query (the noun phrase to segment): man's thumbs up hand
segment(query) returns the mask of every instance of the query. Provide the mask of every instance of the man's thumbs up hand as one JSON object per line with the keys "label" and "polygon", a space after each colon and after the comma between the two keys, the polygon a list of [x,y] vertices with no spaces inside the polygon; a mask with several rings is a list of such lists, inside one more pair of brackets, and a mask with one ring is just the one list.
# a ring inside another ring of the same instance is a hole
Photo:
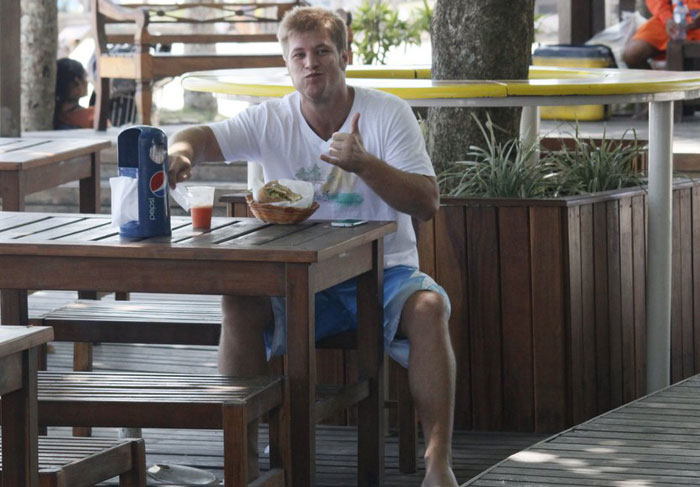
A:
{"label": "man's thumbs up hand", "polygon": [[366,168],[365,164],[368,155],[364,147],[359,127],[360,112],[354,114],[351,123],[351,129],[350,133],[339,132],[333,133],[328,155],[323,154],[319,157],[324,161],[339,167],[349,172],[357,173]]}
{"label": "man's thumbs up hand", "polygon": [[360,114],[358,111],[353,117],[352,121],[351,122],[351,134],[354,134],[359,136],[360,132],[359,131],[359,122]]}

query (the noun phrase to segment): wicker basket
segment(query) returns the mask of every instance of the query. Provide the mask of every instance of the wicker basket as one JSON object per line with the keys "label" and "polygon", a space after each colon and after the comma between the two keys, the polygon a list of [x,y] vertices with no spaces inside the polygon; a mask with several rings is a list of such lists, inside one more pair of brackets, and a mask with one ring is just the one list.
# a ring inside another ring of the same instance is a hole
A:
{"label": "wicker basket", "polygon": [[270,204],[257,203],[253,200],[252,196],[249,192],[246,197],[246,201],[250,209],[254,216],[265,223],[290,224],[302,222],[312,215],[319,207],[318,202],[313,202],[312,207],[301,209],[302,208],[287,207]]}

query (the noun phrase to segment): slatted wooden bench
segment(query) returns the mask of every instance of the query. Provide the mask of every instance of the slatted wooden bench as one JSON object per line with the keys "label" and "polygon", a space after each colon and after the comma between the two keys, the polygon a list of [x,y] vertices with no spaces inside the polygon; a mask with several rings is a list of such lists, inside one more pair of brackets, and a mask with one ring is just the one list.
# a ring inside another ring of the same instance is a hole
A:
{"label": "slatted wooden bench", "polygon": [[[126,439],[120,440],[53,437],[39,437],[39,480],[41,487],[86,487],[119,476],[119,486],[124,487],[146,487],[146,478],[145,446],[143,439]],[[0,470],[2,470],[2,459],[0,454]],[[2,472],[0,471],[0,484],[2,483]]]}
{"label": "slatted wooden bench", "polygon": [[[54,327],[54,341],[65,341],[201,345],[218,345],[222,319],[220,301],[202,297],[193,297],[175,300],[166,298],[130,301],[112,301],[78,300],[47,313],[42,320],[42,325]],[[396,403],[398,422],[400,470],[405,473],[416,472],[417,433],[414,408],[407,381],[407,374],[403,371],[402,380],[398,381],[398,399]],[[324,339],[316,345],[319,349],[356,349],[356,333],[345,333]],[[327,398],[333,390],[337,392],[341,388],[323,387],[320,395]],[[91,370],[91,363],[80,363],[75,367],[79,370]],[[327,418],[336,407],[330,407],[327,414],[319,415],[317,421]]]}
{"label": "slatted wooden bench", "polygon": [[80,372],[64,373],[41,371],[38,380],[38,406],[39,424],[43,426],[70,426],[137,427],[191,429],[223,429],[224,481],[226,486],[249,486],[247,463],[247,425],[265,414],[270,413],[270,470],[259,477],[254,485],[283,486],[288,448],[283,446],[280,431],[280,418],[283,400],[283,379],[278,377],[234,378],[215,375],[140,373],[110,373]]}
{"label": "slatted wooden bench", "polygon": [[597,485],[641,486],[662,485],[667,486],[700,485],[700,375],[690,378],[613,410],[551,437],[513,455],[483,472],[462,486],[494,487],[535,485],[562,486]]}

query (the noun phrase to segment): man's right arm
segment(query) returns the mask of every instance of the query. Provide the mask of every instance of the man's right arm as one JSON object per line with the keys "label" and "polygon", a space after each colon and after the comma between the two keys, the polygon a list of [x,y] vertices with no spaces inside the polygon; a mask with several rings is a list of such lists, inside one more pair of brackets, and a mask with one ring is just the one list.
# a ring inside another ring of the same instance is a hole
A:
{"label": "man's right arm", "polygon": [[201,126],[189,127],[179,131],[170,137],[168,152],[168,177],[170,187],[174,189],[176,183],[187,180],[191,177],[191,168],[197,163],[205,161],[210,162],[224,161],[223,154],[214,134],[210,127],[201,124]]}

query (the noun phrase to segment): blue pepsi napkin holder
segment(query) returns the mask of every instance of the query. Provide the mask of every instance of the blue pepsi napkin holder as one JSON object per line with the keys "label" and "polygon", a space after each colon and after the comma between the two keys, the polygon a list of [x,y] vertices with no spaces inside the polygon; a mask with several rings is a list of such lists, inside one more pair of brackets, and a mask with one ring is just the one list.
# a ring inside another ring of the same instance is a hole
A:
{"label": "blue pepsi napkin holder", "polygon": [[171,229],[167,171],[167,137],[163,131],[157,128],[148,126],[133,126],[122,131],[118,136],[117,144],[118,154],[118,175],[137,179],[138,203],[138,221],[128,221],[120,226],[120,236],[132,238],[144,238],[171,235]]}

